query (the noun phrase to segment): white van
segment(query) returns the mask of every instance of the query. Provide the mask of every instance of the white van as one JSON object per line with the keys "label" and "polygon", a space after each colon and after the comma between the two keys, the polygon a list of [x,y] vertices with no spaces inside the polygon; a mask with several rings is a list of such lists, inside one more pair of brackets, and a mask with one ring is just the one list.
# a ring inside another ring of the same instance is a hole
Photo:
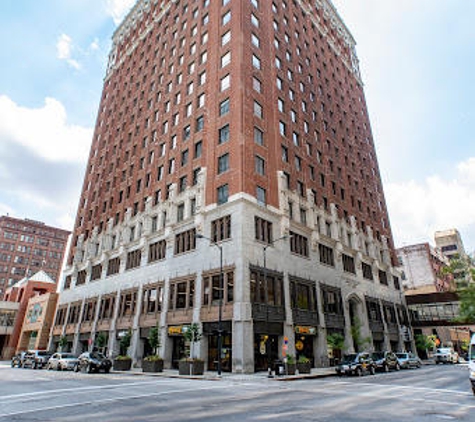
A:
{"label": "white van", "polygon": [[469,361],[468,366],[469,364],[470,380],[471,384],[473,393],[475,396],[475,334],[473,334],[471,338],[469,350]]}

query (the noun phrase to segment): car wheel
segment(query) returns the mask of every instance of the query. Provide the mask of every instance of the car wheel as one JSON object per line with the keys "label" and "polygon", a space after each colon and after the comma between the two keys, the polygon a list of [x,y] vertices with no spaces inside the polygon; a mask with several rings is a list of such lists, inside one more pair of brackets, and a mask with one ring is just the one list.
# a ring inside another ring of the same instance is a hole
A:
{"label": "car wheel", "polygon": [[437,361],[435,362],[436,364],[437,365],[441,362]]}
{"label": "car wheel", "polygon": [[355,371],[356,376],[361,377],[363,374],[362,368],[358,367]]}
{"label": "car wheel", "polygon": [[416,368],[420,368],[421,367],[421,363],[418,362],[416,365]]}
{"label": "car wheel", "polygon": [[80,369],[79,364],[75,364],[73,370],[73,371],[77,373],[77,371],[78,373]]}
{"label": "car wheel", "polygon": [[57,368],[56,367],[57,371],[62,371],[63,368],[62,368],[61,364],[58,363]]}
{"label": "car wheel", "polygon": [[34,362],[33,361],[31,369],[32,368],[33,369],[37,369],[37,364],[38,363]]}
{"label": "car wheel", "polygon": [[475,396],[475,387],[472,387],[472,391]]}
{"label": "car wheel", "polygon": [[104,370],[106,374],[110,373],[110,368],[105,368],[105,370]]}

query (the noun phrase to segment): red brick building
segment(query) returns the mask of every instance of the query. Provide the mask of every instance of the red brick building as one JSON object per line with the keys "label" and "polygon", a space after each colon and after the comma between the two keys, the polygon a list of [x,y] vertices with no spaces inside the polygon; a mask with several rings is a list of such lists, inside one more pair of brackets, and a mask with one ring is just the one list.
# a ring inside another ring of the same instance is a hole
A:
{"label": "red brick building", "polygon": [[[138,362],[148,351],[146,337],[151,326],[160,325],[165,364],[173,367],[186,352],[182,332],[192,322],[198,322],[204,333],[199,350],[209,369],[216,368],[218,300],[222,296],[224,337],[223,368],[240,372],[263,370],[280,355],[284,337],[289,337],[289,353],[308,356],[314,365],[328,365],[327,333],[340,332],[347,338],[346,350],[359,349],[351,337],[351,325],[361,320],[363,335],[371,336],[374,348],[403,348],[400,326],[408,324],[394,261],[393,243],[355,49],[355,42],[330,0],[290,0],[277,2],[260,0],[180,1],[139,0],[115,33],[76,221],[54,333],[73,337],[77,352],[88,347],[99,332],[107,336],[111,353],[116,353],[118,339],[124,330],[133,329],[132,354]],[[220,288],[219,253],[223,256],[223,284]],[[197,240],[196,232],[209,238]]]}
{"label": "red brick building", "polygon": [[[16,351],[25,317],[29,304],[30,299],[50,293],[55,293],[57,288],[56,282],[44,271],[40,271],[30,277],[21,280],[11,287],[6,290],[5,297],[5,302],[18,303],[18,309],[15,320],[12,333],[8,337],[3,343],[3,347],[0,351],[1,359],[10,359]],[[30,341],[26,341],[21,345],[26,349]],[[47,346],[47,343],[43,342],[42,346]],[[50,318],[49,324],[51,324],[52,314]],[[54,301],[57,298],[53,295]],[[50,307],[50,314],[52,313]]]}
{"label": "red brick building", "polygon": [[20,219],[7,216],[0,216],[0,297],[2,297],[6,289],[25,277],[29,276],[43,269],[52,279],[58,281],[60,276],[66,245],[70,232],[65,230],[45,225],[44,223],[27,219]]}

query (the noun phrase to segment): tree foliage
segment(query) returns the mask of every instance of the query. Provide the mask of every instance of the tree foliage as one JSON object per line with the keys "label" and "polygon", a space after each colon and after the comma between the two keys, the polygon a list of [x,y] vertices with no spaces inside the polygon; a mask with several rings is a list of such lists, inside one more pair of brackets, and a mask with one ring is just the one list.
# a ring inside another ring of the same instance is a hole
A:
{"label": "tree foliage", "polygon": [[158,347],[159,349],[161,343],[160,334],[158,327],[152,327],[150,330],[148,338],[148,342],[150,346],[153,350],[155,355],[158,355]]}

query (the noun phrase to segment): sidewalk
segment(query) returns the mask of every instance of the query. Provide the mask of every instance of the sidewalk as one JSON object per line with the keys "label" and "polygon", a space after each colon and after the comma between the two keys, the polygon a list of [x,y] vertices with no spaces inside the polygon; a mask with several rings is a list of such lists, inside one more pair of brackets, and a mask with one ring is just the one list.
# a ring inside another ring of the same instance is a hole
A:
{"label": "sidewalk", "polygon": [[259,380],[278,381],[294,381],[298,380],[322,378],[333,376],[337,376],[334,368],[330,367],[331,368],[312,368],[311,373],[307,374],[276,376],[269,377],[267,372],[262,372],[247,374],[242,374],[223,372],[221,377],[218,377],[217,372],[205,372],[204,375],[178,375],[178,370],[166,369],[162,372],[158,373],[144,373],[141,368],[133,368],[128,371],[116,371],[112,370],[111,373],[114,373],[133,376],[158,377],[171,378],[194,379],[218,381],[222,380],[239,381]]}

